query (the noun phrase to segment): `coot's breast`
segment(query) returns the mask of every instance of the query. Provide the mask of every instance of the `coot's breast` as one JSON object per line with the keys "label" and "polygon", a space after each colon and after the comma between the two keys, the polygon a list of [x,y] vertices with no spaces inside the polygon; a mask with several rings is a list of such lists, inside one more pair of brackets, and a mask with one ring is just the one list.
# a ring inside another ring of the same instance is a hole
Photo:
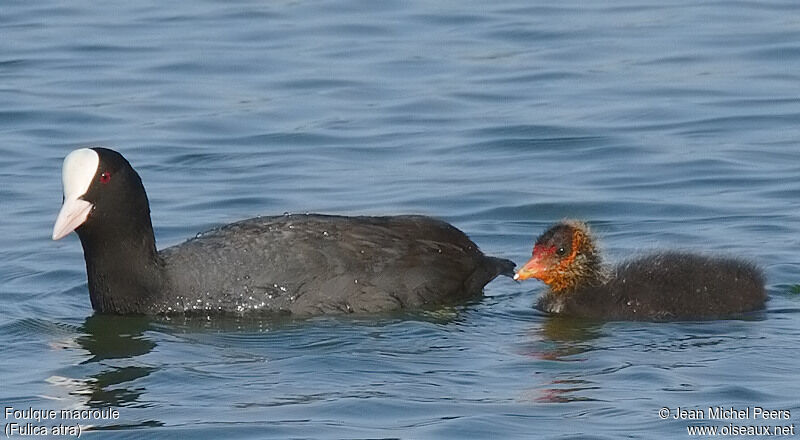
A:
{"label": "coot's breast", "polygon": [[349,217],[314,215],[287,215],[276,217],[262,217],[238,222],[210,231],[179,245],[161,251],[169,281],[164,302],[153,306],[164,311],[221,311],[244,312],[251,310],[285,312],[301,315],[355,312],[374,312],[458,301],[480,293],[480,289],[498,273],[476,280],[474,276],[488,260],[465,234],[445,222],[421,216],[375,217]]}

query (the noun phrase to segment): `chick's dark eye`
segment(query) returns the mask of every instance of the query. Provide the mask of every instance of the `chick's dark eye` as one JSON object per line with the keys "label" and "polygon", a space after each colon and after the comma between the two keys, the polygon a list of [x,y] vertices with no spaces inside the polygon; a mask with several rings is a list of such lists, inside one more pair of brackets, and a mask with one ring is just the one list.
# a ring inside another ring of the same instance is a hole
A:
{"label": "chick's dark eye", "polygon": [[556,251],[559,256],[563,256],[564,255],[566,251],[564,247],[559,247]]}
{"label": "chick's dark eye", "polygon": [[105,184],[109,182],[111,178],[111,173],[107,172],[103,172],[100,176],[100,182],[104,184]]}

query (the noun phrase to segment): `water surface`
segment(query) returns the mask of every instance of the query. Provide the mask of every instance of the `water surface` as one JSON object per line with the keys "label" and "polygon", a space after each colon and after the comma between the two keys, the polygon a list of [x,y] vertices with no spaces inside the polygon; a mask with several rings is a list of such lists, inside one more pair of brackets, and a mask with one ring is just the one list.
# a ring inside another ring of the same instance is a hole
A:
{"label": "water surface", "polygon": [[[258,1],[106,4],[46,1],[5,3],[0,19],[0,343],[0,404],[17,408],[118,409],[120,419],[97,422],[87,436],[110,438],[685,438],[688,421],[658,419],[659,408],[758,407],[791,410],[793,424],[800,418],[798,371],[800,367],[799,227],[800,165],[800,8],[792,1],[716,2],[618,0],[601,4],[528,2]],[[757,261],[765,270],[771,299],[766,310],[743,319],[676,323],[597,323],[547,317],[531,309],[543,285],[499,279],[487,286],[483,300],[452,309],[406,315],[291,320],[195,321],[92,316],[82,253],[75,235],[55,243],[48,238],[61,201],[60,164],[67,152],[82,145],[107,145],[122,151],[139,171],[147,187],[159,246],[173,245],[209,227],[256,215],[299,211],[350,214],[418,213],[439,216],[464,230],[488,253],[524,262],[535,235],[564,216],[586,219],[601,236],[610,261],[662,247],[730,254]]]}

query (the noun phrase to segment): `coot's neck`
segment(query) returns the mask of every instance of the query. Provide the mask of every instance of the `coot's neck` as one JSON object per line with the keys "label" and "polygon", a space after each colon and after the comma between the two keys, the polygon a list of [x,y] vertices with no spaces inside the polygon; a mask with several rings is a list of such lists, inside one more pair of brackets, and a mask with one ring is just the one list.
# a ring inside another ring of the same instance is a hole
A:
{"label": "coot's neck", "polygon": [[99,224],[83,226],[77,230],[83,247],[87,270],[90,297],[93,308],[98,312],[123,314],[138,313],[145,313],[159,297],[165,279],[162,261],[157,252],[152,225],[148,213],[147,218],[137,222],[108,222],[109,227]]}
{"label": "coot's neck", "polygon": [[567,270],[561,271],[548,282],[550,286],[548,293],[557,296],[569,296],[582,291],[600,286],[608,282],[609,278],[609,271],[598,254],[592,250],[591,252],[587,251],[581,252],[577,254]]}

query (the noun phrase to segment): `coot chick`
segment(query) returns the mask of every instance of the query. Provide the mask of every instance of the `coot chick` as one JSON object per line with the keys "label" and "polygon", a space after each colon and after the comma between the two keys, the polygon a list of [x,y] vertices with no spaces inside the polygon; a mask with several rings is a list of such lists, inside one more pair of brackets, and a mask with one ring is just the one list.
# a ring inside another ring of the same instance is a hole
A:
{"label": "coot chick", "polygon": [[73,151],[65,158],[63,166],[64,202],[52,232],[55,241],[75,230],[83,246],[91,304],[97,312],[120,314],[215,314],[257,312],[289,313],[300,316],[360,312],[380,312],[462,302],[481,294],[483,287],[499,274],[513,275],[514,262],[484,255],[464,233],[445,222],[422,216],[354,217],[319,215],[289,215],[248,219],[205,232],[181,244],[157,252],[148,200],[139,175],[121,154],[106,148],[86,148]]}
{"label": "coot chick", "polygon": [[616,320],[681,320],[718,318],[763,308],[766,297],[763,275],[757,267],[750,263],[731,258],[710,257],[674,251],[662,252],[627,261],[613,268],[604,265],[590,230],[585,223],[573,220],[565,220],[553,226],[536,240],[531,259],[513,276],[518,280],[537,278],[548,285],[549,289],[540,299],[537,307],[546,312],[588,318]]}

